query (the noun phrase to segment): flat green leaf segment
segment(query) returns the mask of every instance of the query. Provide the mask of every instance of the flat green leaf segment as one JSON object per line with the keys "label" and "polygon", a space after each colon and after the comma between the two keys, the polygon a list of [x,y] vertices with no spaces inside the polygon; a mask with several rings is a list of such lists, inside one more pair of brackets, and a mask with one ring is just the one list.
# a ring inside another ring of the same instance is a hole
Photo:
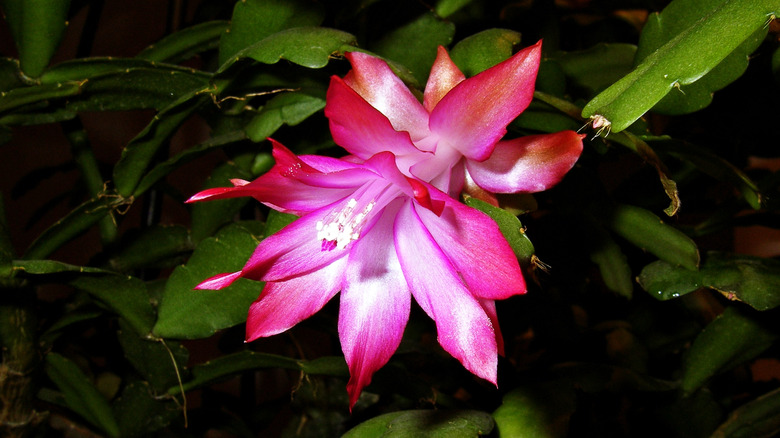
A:
{"label": "flat green leaf segment", "polygon": [[562,437],[566,435],[566,425],[565,418],[575,410],[575,394],[571,387],[568,391],[563,385],[557,384],[540,384],[526,387],[521,387],[509,392],[503,397],[502,404],[493,413],[493,417],[496,423],[496,428],[500,436],[521,436]]}
{"label": "flat green leaf segment", "polygon": [[223,64],[243,50],[271,35],[280,31],[296,27],[317,26],[321,24],[323,19],[322,11],[309,7],[311,3],[298,0],[289,1],[281,0],[249,0],[237,2],[234,8],[232,18],[219,43],[220,64]]}
{"label": "flat green leaf segment", "polygon": [[262,63],[273,64],[284,59],[307,68],[320,68],[326,66],[333,56],[343,51],[346,46],[354,45],[355,37],[349,33],[334,29],[319,27],[300,27],[284,30],[269,36],[258,42],[242,50],[234,57],[230,59],[221,67],[220,71],[224,71],[231,63],[241,58],[250,58]]}
{"label": "flat green leaf segment", "polygon": [[402,64],[411,70],[418,83],[425,83],[429,72],[437,53],[437,47],[441,45],[446,46],[451,42],[455,30],[453,24],[443,20],[432,13],[426,13],[387,34],[384,38],[376,43],[371,49],[382,57],[393,60]]}
{"label": "flat green leaf segment", "polygon": [[617,234],[626,239],[636,246],[653,254],[659,258],[674,266],[680,266],[688,270],[695,271],[699,264],[699,253],[695,242],[682,232],[675,228],[663,222],[658,216],[643,208],[629,205],[619,205],[612,209],[607,219],[609,227]]}
{"label": "flat green leaf segment", "polygon": [[741,310],[734,307],[729,307],[722,314],[709,324],[695,340],[686,358],[684,365],[681,386],[683,393],[687,395],[692,393],[713,377],[755,357],[771,346],[778,336],[776,332],[769,329],[767,325],[760,322],[755,313]]}
{"label": "flat green leaf segment", "polygon": [[314,96],[299,92],[280,94],[272,98],[245,127],[248,138],[256,142],[263,141],[283,125],[295,126],[325,107],[325,101],[322,97]]}
{"label": "flat green leaf segment", "polygon": [[5,17],[8,23],[19,53],[19,57],[21,68],[25,75],[31,78],[37,78],[44,70],[49,63],[60,43],[68,26],[68,11],[70,4],[70,0],[4,0],[2,4]]}
{"label": "flat green leaf segment", "polygon": [[68,359],[56,353],[48,353],[45,359],[45,370],[50,379],[56,383],[62,394],[64,405],[71,409],[91,424],[109,436],[116,437],[120,436],[120,430],[107,400],[81,371],[78,366]]}
{"label": "flat green leaf segment", "polygon": [[165,37],[142,51],[136,57],[144,60],[171,63],[175,63],[186,60],[193,56],[206,50],[218,47],[222,35],[226,30],[229,22],[223,21],[210,21],[195,25]]}
{"label": "flat green leaf segment", "polygon": [[399,411],[378,416],[357,426],[345,434],[343,438],[406,437],[467,438],[483,436],[488,434],[494,429],[494,422],[490,415],[484,412],[463,410],[442,411],[424,410],[415,410],[413,411]]}
{"label": "flat green leaf segment", "polygon": [[632,70],[633,64],[637,51],[637,47],[631,44],[603,43],[581,51],[564,53],[554,57],[553,61],[559,65],[566,76],[572,79],[573,84],[587,91],[589,96],[594,96],[622,78]]}
{"label": "flat green leaf segment", "polygon": [[650,294],[661,300],[676,298],[702,288],[709,288],[724,294],[728,299],[742,301],[759,310],[767,310],[780,306],[780,262],[771,259],[715,252],[708,252],[699,271],[693,271],[679,268],[662,261],[652,263],[644,268],[639,277],[639,283]]}
{"label": "flat green leaf segment", "polygon": [[282,59],[310,68],[321,68],[327,64],[331,56],[340,51],[344,45],[355,45],[355,37],[348,33],[339,30],[319,27],[323,20],[323,12],[317,7],[312,7],[312,3],[301,0],[290,1],[274,0],[249,0],[236,3],[230,24],[220,40],[219,51],[220,72],[224,71],[241,58],[251,58],[259,62],[273,64]]}
{"label": "flat green leaf segment", "polygon": [[[633,71],[592,99],[583,109],[582,116],[588,118],[603,117],[615,132],[625,129],[678,87],[695,83],[714,69],[733,53],[734,59],[745,57],[745,50],[756,46],[756,32],[764,29],[780,9],[775,0],[675,0],[657,17],[652,19],[647,31],[649,35],[643,35],[637,54],[639,62]],[[739,66],[732,66],[728,60],[713,76],[691,91],[694,103],[687,103],[684,112],[703,107],[701,98],[739,75]],[[690,20],[692,16],[701,17],[696,21]],[[647,44],[648,48],[642,47],[642,43]]]}
{"label": "flat green leaf segment", "polygon": [[463,39],[454,46],[450,54],[453,61],[467,77],[473,76],[509,58],[513,53],[513,49],[521,43],[521,34],[515,31],[504,29],[489,29]]}
{"label": "flat green leaf segment", "polygon": [[223,229],[214,237],[203,240],[194,251],[187,264],[176,268],[166,283],[158,310],[158,319],[152,331],[157,337],[180,339],[194,339],[207,337],[219,330],[230,327],[245,321],[249,306],[258,296],[262,288],[262,283],[241,279],[228,288],[219,291],[201,290],[193,290],[196,285],[209,277],[222,273],[240,270],[257,245],[258,239],[245,228],[239,225],[232,225]]}

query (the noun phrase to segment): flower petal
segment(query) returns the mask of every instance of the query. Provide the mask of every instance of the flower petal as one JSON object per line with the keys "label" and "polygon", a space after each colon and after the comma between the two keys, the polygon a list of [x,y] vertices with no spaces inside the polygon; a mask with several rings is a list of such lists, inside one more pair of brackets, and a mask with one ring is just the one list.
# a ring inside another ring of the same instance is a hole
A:
{"label": "flower petal", "polygon": [[358,52],[350,52],[345,55],[351,62],[353,69],[344,77],[344,82],[387,118],[395,130],[408,132],[414,142],[428,135],[428,113],[402,81],[394,74],[385,61],[373,56]]}
{"label": "flower petal", "polygon": [[506,132],[506,126],[526,108],[531,101],[541,54],[541,41],[535,45],[522,50],[507,60],[468,79],[461,82],[442,98],[431,113],[429,126],[431,131],[441,136],[441,141],[445,142],[468,158],[480,161],[489,157],[495,144]]}
{"label": "flower petal", "polygon": [[444,47],[439,45],[436,60],[434,61],[424,93],[424,108],[430,113],[442,98],[454,87],[465,79],[465,75],[458,68],[451,59]]}
{"label": "flower petal", "polygon": [[320,310],[341,288],[347,258],[342,258],[312,273],[280,282],[267,282],[260,296],[250,307],[248,315],[246,330],[246,338],[247,342],[283,332]]}
{"label": "flower petal", "polygon": [[[305,157],[308,162],[303,161],[282,145],[272,140],[273,146],[273,154],[277,164],[265,174],[251,182],[236,179],[231,181],[235,187],[223,187],[204,190],[192,196],[187,202],[192,202],[250,196],[263,203],[283,212],[302,215],[326,206],[346,197],[372,173],[357,164],[344,162],[339,164],[334,164],[335,159],[322,157],[317,158]],[[341,169],[337,172],[326,173],[314,168],[311,164],[330,169]]]}
{"label": "flower petal", "polygon": [[334,211],[342,210],[349,200],[345,199],[336,203],[313,212],[296,220],[278,232],[262,240],[244,267],[242,276],[253,280],[278,282],[303,275],[320,269],[347,255],[349,250],[336,248],[330,250],[323,248],[322,240],[318,239],[317,222],[322,220]]}
{"label": "flower petal", "polygon": [[467,169],[470,175],[479,186],[488,191],[500,193],[535,192],[546,190],[558,183],[574,165],[582,152],[582,140],[584,136],[571,131],[563,131],[556,133],[521,137],[513,140],[499,142],[490,158],[482,162],[467,161]]}
{"label": "flower petal", "polygon": [[520,266],[513,251],[501,233],[495,221],[483,213],[460,203],[438,191],[430,189],[432,199],[444,202],[445,206],[439,217],[426,209],[417,209],[420,219],[438,245],[468,286],[471,293],[478,297],[492,299],[505,299],[511,296],[526,293],[526,287]]}
{"label": "flower petal", "polygon": [[462,363],[470,372],[495,384],[497,377],[497,353],[496,336],[490,319],[479,303],[465,286],[445,255],[441,251],[420,219],[411,201],[407,201],[399,212],[394,227],[396,251],[408,284],[416,300],[421,307],[436,323],[439,341],[443,348]]}
{"label": "flower petal", "polygon": [[[408,132],[395,130],[386,116],[367,102],[341,79],[334,76],[328,89],[326,101],[325,114],[329,121],[331,132],[335,142],[346,149],[350,153],[359,157],[364,160],[382,151],[389,151],[400,157],[406,156],[413,157],[423,156],[422,152],[415,147]],[[423,121],[427,121],[427,112]]]}
{"label": "flower petal", "polygon": [[495,302],[494,300],[479,298],[478,300],[483,309],[490,319],[492,323],[496,336],[496,341],[498,354],[505,357],[504,342],[502,334],[499,326]]}
{"label": "flower petal", "polygon": [[204,281],[196,285],[194,289],[199,290],[220,290],[227,287],[239,278],[242,277],[243,271],[238,271],[236,272],[219,274]]}
{"label": "flower petal", "polygon": [[370,383],[373,373],[386,364],[399,345],[409,316],[411,296],[395,252],[393,241],[393,223],[399,205],[398,201],[388,207],[370,233],[356,243],[350,252],[344,279],[344,287],[340,296],[339,335],[343,351],[350,370],[351,377],[347,386],[350,399],[350,408],[355,404],[363,388]]}

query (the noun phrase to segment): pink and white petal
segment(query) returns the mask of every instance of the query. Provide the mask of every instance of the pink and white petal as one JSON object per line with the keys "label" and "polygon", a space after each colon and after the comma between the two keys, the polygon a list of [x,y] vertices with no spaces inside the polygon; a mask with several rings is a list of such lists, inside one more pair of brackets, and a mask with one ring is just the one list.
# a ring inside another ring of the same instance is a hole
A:
{"label": "pink and white petal", "polygon": [[196,285],[194,289],[199,290],[220,290],[227,287],[239,278],[242,277],[243,271],[238,271],[236,272],[219,274],[208,279]]}
{"label": "pink and white petal", "polygon": [[494,300],[479,298],[478,300],[483,309],[490,319],[492,323],[496,336],[496,341],[498,354],[505,357],[504,340],[500,328],[497,315],[496,305]]}
{"label": "pink and white petal", "polygon": [[[407,155],[420,153],[413,143],[408,132],[394,129],[387,117],[367,102],[341,79],[335,76],[331,79],[326,98],[325,114],[329,121],[331,132],[335,142],[346,149],[350,153],[364,160],[382,151],[389,151],[397,155]],[[425,116],[427,122],[427,112]]]}
{"label": "pink and white petal", "polygon": [[317,312],[341,289],[347,258],[344,257],[318,270],[308,274],[280,282],[267,282],[260,296],[250,307],[248,314],[246,330],[246,342],[262,337],[271,336],[285,331]]}
{"label": "pink and white petal", "polygon": [[442,98],[461,81],[465,80],[465,76],[451,59],[444,47],[439,45],[436,60],[434,61],[424,93],[424,108],[430,113]]}
{"label": "pink and white petal", "polygon": [[[490,155],[496,142],[506,133],[506,126],[522,112],[531,102],[541,55],[541,41],[535,45],[522,50],[507,60],[468,79],[461,82],[442,98],[431,113],[429,126],[432,132],[441,136],[442,140],[468,158],[479,161],[487,159]],[[438,147],[442,147],[441,140]]]}
{"label": "pink and white petal", "polygon": [[353,69],[344,77],[344,82],[387,118],[395,130],[409,132],[413,141],[420,139],[428,135],[428,113],[402,81],[394,74],[385,61],[370,55],[358,52],[350,52],[345,55],[351,62]]}
{"label": "pink and white petal", "polygon": [[499,142],[490,158],[482,162],[467,161],[467,169],[470,175],[479,186],[488,191],[501,193],[536,192],[548,189],[557,184],[574,165],[581,154],[583,146],[582,141],[583,136],[573,131],[562,131],[557,133],[521,137],[516,139]]}
{"label": "pink and white petal", "polygon": [[504,299],[526,292],[526,286],[520,266],[513,251],[501,233],[496,223],[486,214],[462,204],[436,190],[430,190],[431,198],[444,202],[445,206],[439,217],[426,209],[417,209],[418,215],[438,246],[455,267],[473,295],[493,300]]}
{"label": "pink and white petal", "polygon": [[411,296],[395,252],[393,241],[393,222],[401,201],[397,201],[387,208],[370,233],[356,243],[350,252],[340,299],[339,324],[339,335],[343,351],[350,370],[350,378],[347,388],[352,409],[363,388],[370,383],[373,373],[386,364],[399,345],[409,316]]}
{"label": "pink and white petal", "polygon": [[250,183],[236,187],[227,187],[208,189],[194,195],[185,202],[207,201],[249,196],[277,210],[301,216],[336,202],[354,192],[355,188],[325,188],[315,187],[293,179],[284,177],[272,170]]}
{"label": "pink and white petal", "polygon": [[486,191],[475,182],[471,176],[465,169],[465,164],[463,173],[464,171],[465,178],[464,185],[462,189],[463,194],[480,200],[498,208],[499,204],[496,194]]}
{"label": "pink and white petal", "polygon": [[356,161],[348,158],[354,156],[348,156],[337,158],[315,155],[298,155],[297,157],[304,163],[323,173],[331,173],[360,167],[359,163],[363,161],[361,158]]}
{"label": "pink and white petal", "polygon": [[[359,164],[347,162],[336,164],[337,159],[308,155],[304,161],[278,142],[270,139],[273,144],[273,155],[276,162],[274,167],[267,173],[273,176],[299,181],[312,187],[329,188],[354,188],[363,184],[367,177],[373,176],[370,171]],[[338,168],[327,173],[312,167],[308,162],[324,168]],[[249,183],[239,180],[242,187],[262,185],[258,183]]]}
{"label": "pink and white petal", "polygon": [[495,384],[497,380],[497,351],[496,336],[490,319],[480,304],[463,283],[445,255],[443,254],[419,217],[411,201],[407,201],[400,210],[394,227],[396,251],[407,282],[412,293],[419,305],[436,323],[439,342],[445,350],[458,360],[472,373]]}
{"label": "pink and white petal", "polygon": [[334,211],[341,211],[348,201],[344,199],[337,203],[315,211],[296,220],[278,232],[261,241],[243,269],[243,277],[260,281],[280,282],[318,270],[348,255],[348,249],[325,248],[322,241],[318,237],[317,222],[325,219]]}

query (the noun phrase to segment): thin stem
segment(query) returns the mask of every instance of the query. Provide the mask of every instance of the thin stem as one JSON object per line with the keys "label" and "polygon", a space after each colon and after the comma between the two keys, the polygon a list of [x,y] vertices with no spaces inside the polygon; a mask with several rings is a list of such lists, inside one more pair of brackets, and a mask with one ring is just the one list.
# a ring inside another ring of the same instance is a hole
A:
{"label": "thin stem", "polygon": [[[80,121],[76,120],[63,122],[62,127],[71,145],[71,149],[74,160],[80,170],[90,195],[95,197],[104,191],[104,180],[100,172],[98,163],[91,148],[85,131]],[[117,228],[110,214],[98,222],[102,241],[104,245],[110,244],[116,241],[117,235]]]}

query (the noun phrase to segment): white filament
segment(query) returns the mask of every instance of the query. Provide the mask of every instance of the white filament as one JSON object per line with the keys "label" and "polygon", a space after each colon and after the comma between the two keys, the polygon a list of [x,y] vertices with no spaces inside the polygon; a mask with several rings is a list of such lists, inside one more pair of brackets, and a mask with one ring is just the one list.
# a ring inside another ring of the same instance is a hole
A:
{"label": "white filament", "polygon": [[324,220],[316,222],[317,238],[323,241],[323,249],[329,248],[328,243],[335,243],[336,249],[345,249],[350,242],[356,240],[360,237],[360,233],[368,214],[373,208],[376,202],[370,201],[361,212],[354,214],[357,201],[353,198],[348,201],[346,206],[341,211],[332,213]]}

